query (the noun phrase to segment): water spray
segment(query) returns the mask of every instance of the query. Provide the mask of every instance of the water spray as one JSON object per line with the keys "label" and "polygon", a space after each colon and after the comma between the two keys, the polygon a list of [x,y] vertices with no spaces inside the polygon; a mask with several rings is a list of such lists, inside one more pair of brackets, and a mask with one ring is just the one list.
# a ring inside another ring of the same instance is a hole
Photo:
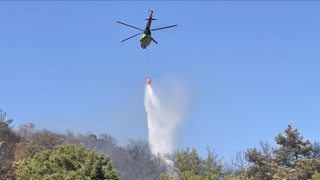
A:
{"label": "water spray", "polygon": [[177,145],[177,137],[178,125],[182,120],[184,116],[186,108],[186,93],[185,89],[178,85],[164,88],[158,87],[159,83],[155,88],[156,92],[151,85],[151,78],[146,79],[147,84],[145,88],[145,100],[144,104],[147,115],[148,125],[148,136],[149,142],[152,146],[152,150],[154,154],[161,153],[161,154],[173,152]]}

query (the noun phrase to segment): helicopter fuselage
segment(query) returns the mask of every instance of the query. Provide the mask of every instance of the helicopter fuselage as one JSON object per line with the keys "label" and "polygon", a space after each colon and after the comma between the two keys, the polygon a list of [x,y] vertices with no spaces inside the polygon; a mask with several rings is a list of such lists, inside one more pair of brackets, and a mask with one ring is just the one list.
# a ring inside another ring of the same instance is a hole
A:
{"label": "helicopter fuselage", "polygon": [[149,46],[152,40],[153,39],[151,35],[143,34],[141,38],[140,37],[140,42],[141,48],[145,49],[148,45]]}
{"label": "helicopter fuselage", "polygon": [[151,35],[151,31],[150,29],[153,18],[153,12],[154,11],[150,10],[150,14],[148,19],[145,20],[149,20],[148,21],[143,34],[140,39],[140,44],[143,49],[144,49],[148,46],[149,46],[151,42],[153,39]]}

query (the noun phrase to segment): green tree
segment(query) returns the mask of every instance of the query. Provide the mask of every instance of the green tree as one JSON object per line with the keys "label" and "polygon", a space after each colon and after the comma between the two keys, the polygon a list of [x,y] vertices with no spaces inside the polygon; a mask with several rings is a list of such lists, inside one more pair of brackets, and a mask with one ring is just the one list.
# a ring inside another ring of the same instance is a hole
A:
{"label": "green tree", "polygon": [[[173,167],[174,175],[170,178],[174,178],[176,177],[181,180],[217,180],[221,174],[222,166],[220,162],[221,161],[217,161],[217,157],[214,153],[209,150],[208,151],[208,155],[206,159],[203,159],[200,157],[195,149],[190,150],[189,148],[186,148],[186,150],[178,151],[172,154],[167,155],[167,159],[171,161],[173,163]],[[165,176],[163,176],[166,177],[162,179],[169,178]]]}
{"label": "green tree", "polygon": [[303,138],[300,134],[297,129],[293,129],[289,124],[286,130],[285,128],[285,135],[279,134],[275,137],[275,140],[280,147],[274,150],[275,156],[274,160],[277,166],[276,172],[274,175],[274,179],[288,178],[293,179],[311,179],[312,175],[320,170],[320,162],[312,157],[313,153],[313,148],[311,143],[307,140],[303,140]]}
{"label": "green tree", "polygon": [[303,142],[303,138],[296,129],[292,129],[291,124],[290,126],[289,124],[287,129],[285,129],[285,136],[281,134],[278,134],[275,138],[275,140],[280,147],[279,148],[275,150],[276,159],[278,164],[284,167],[290,168],[294,168],[295,166],[295,160],[301,159],[304,158],[309,158],[311,155],[312,146],[310,142],[308,140]]}
{"label": "green tree", "polygon": [[181,152],[182,153],[177,153],[175,158],[176,160],[176,165],[175,170],[177,174],[180,179],[187,179],[188,177],[200,175],[201,171],[201,161],[200,157],[195,149],[190,150],[188,147],[186,150]]}
{"label": "green tree", "polygon": [[229,174],[225,176],[225,180],[238,180],[239,179],[237,175],[234,173],[230,173],[232,174]]}
{"label": "green tree", "polygon": [[162,173],[160,175],[160,180],[173,180],[173,178],[171,178],[168,174]]}
{"label": "green tree", "polygon": [[254,149],[248,149],[246,153],[246,158],[251,164],[248,169],[248,175],[254,178],[254,179],[265,180],[272,180],[273,171],[272,164],[272,158],[270,155],[260,151],[256,148],[252,148]]}
{"label": "green tree", "polygon": [[[284,131],[284,135],[279,134],[274,138],[279,147],[274,149],[268,148],[263,148],[263,151],[259,151],[255,148],[253,149],[249,149],[246,154],[246,158],[251,164],[248,170],[249,175],[255,179],[265,179],[267,180],[272,179],[274,180],[291,179],[307,180],[312,178],[312,175],[316,172],[320,172],[320,162],[317,158],[318,154],[318,148],[314,148],[311,143],[307,140],[303,140],[303,138],[300,134],[297,129],[293,129],[290,124]],[[264,150],[268,149],[268,151]]]}
{"label": "green tree", "polygon": [[320,173],[316,173],[312,176],[311,180],[320,180]]}
{"label": "green tree", "polygon": [[111,166],[111,161],[108,157],[86,149],[82,146],[70,145],[58,145],[52,150],[47,150],[36,153],[33,157],[30,157],[19,162],[17,166],[15,171],[17,179],[104,179],[115,180],[120,179],[118,175],[116,170]]}
{"label": "green tree", "polygon": [[213,152],[208,149],[208,152],[207,157],[204,163],[204,169],[205,179],[211,180],[218,179],[221,171],[222,170],[222,166],[221,164],[216,162],[215,160],[217,159],[217,155]]}

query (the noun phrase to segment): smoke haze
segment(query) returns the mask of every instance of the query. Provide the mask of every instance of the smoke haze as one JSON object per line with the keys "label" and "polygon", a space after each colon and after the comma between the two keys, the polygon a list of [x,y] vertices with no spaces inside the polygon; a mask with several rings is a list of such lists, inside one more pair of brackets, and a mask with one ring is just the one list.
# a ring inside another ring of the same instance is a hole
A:
{"label": "smoke haze", "polygon": [[145,89],[145,101],[144,103],[147,114],[149,137],[149,142],[152,146],[153,153],[160,153],[162,154],[172,152],[176,147],[176,145],[178,126],[182,121],[186,111],[187,105],[187,94],[185,88],[179,84],[174,83],[170,83],[169,87],[161,87],[155,86],[155,91],[151,85],[147,85]]}

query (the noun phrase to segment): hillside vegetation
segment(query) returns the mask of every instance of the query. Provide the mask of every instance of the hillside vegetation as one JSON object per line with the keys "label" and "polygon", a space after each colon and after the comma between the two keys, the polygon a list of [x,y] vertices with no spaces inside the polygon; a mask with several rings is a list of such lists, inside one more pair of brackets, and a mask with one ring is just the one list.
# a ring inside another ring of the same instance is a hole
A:
{"label": "hillside vegetation", "polygon": [[92,179],[155,180],[171,180],[175,179],[184,180],[216,180],[220,179],[233,180],[241,179],[268,180],[296,179],[303,180],[320,180],[320,144],[316,142],[312,143],[301,136],[298,130],[289,125],[285,128],[284,132],[275,136],[276,147],[272,147],[266,142],[260,142],[260,147],[252,148],[239,152],[231,162],[223,163],[221,158],[213,151],[209,149],[206,157],[201,157],[194,148],[188,148],[176,151],[170,154],[160,155],[154,155],[148,142],[141,139],[130,139],[126,146],[119,146],[115,138],[108,134],[75,134],[70,131],[63,133],[56,133],[46,129],[42,130],[36,129],[35,124],[27,123],[15,128],[11,126],[13,120],[6,117],[6,113],[0,109],[0,179]]}

